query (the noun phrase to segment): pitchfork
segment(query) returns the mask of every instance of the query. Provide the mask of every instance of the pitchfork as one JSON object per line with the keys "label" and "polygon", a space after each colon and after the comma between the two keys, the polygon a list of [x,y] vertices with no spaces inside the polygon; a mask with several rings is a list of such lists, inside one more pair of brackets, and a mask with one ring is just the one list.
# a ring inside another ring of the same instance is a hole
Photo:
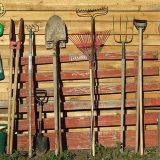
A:
{"label": "pitchfork", "polygon": [[125,143],[125,139],[124,135],[125,129],[125,85],[126,81],[125,77],[126,65],[126,58],[125,60],[126,53],[125,44],[131,43],[133,39],[133,26],[132,29],[132,34],[130,38],[129,38],[127,34],[128,28],[128,18],[127,16],[125,23],[124,21],[125,25],[125,33],[123,37],[122,36],[122,21],[120,16],[120,33],[119,33],[120,35],[118,40],[116,39],[115,32],[115,27],[114,22],[115,24],[114,18],[113,16],[113,27],[114,35],[114,39],[116,43],[121,43],[122,47],[122,71],[121,78],[122,76],[121,87],[121,140],[120,138],[121,143],[121,147],[120,151],[122,152],[124,151]]}

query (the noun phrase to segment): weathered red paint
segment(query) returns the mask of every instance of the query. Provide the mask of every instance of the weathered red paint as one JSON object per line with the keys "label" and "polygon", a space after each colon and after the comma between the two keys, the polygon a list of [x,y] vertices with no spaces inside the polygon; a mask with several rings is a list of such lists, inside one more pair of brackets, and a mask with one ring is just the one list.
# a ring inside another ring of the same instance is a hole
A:
{"label": "weathered red paint", "polygon": [[[61,111],[66,110],[64,111],[75,110],[89,110],[91,106],[90,105],[90,101],[67,101],[63,103],[63,108],[61,108]],[[98,108],[94,109],[96,110],[101,109],[120,108],[121,104],[121,100],[108,100],[106,101],[99,101],[98,104]],[[160,99],[158,98],[147,98],[149,99],[144,99],[144,107],[155,107],[160,106]],[[43,112],[53,112],[54,110],[54,106],[53,101],[51,101],[49,102],[43,106]],[[126,106],[124,107],[128,108],[135,107],[136,105],[136,99],[130,99],[126,100]],[[20,105],[18,113],[26,113],[27,111],[27,107],[23,105]]]}
{"label": "weathered red paint", "polygon": [[[89,132],[68,132],[64,134],[63,135],[63,145],[68,149],[89,149],[90,147],[90,136]],[[107,131],[103,132],[96,132],[98,139],[95,140],[105,146],[111,147],[116,146],[116,144],[119,140],[120,142],[120,132],[118,131]],[[146,130],[145,133],[145,147],[153,147],[158,146],[158,131],[156,130]],[[28,139],[27,135],[18,135],[17,142],[17,146],[19,150],[27,150],[28,148]],[[135,131],[126,131],[125,135],[126,139],[126,146],[129,147],[134,147],[135,145]],[[49,137],[50,145],[50,149],[53,150],[55,145],[54,144],[54,133],[46,133],[43,135]]]}
{"label": "weathered red paint", "polygon": [[[89,79],[89,71],[85,70],[84,71],[78,70],[80,71],[76,70],[78,71],[62,71],[60,74],[61,81],[62,80],[78,80]],[[94,74],[98,76],[94,78],[114,78],[121,77],[121,69],[107,69],[105,70],[98,70],[96,74]],[[45,73],[35,73],[35,81],[49,81],[53,80],[53,73],[51,72]],[[145,67],[143,70],[143,74],[144,76],[149,75],[158,75],[159,73],[159,68],[157,67]],[[128,68],[126,71],[126,75],[127,77],[132,76],[136,76],[137,74],[137,68]],[[20,76],[20,81],[23,82],[27,81],[28,79],[28,74],[22,73]]]}
{"label": "weathered red paint", "polygon": [[[75,117],[68,117],[62,118],[62,128],[86,128],[90,127],[90,117],[86,116],[82,116],[78,117],[79,116]],[[95,126],[102,127],[116,126],[120,126],[120,115],[106,115],[104,116],[95,116]],[[159,113],[145,113],[144,118],[144,124],[157,124],[158,114]],[[54,129],[54,118],[45,118],[44,120],[43,118],[43,123],[44,129]],[[127,114],[125,118],[125,124],[128,125],[135,125],[136,123],[136,115],[134,114]],[[28,121],[24,119],[22,120],[18,120],[17,125],[18,123],[18,131],[25,130],[29,129],[28,128]]]}
{"label": "weathered red paint", "polygon": [[[87,58],[84,54],[80,53],[76,53],[65,55],[62,53],[60,56],[60,62],[66,63],[65,62],[82,61],[87,60]],[[97,60],[120,60],[121,58],[121,53],[119,52],[110,53],[112,52],[108,53],[98,53],[97,56]],[[38,56],[34,58],[34,63],[37,64],[51,64],[53,63],[53,59],[52,56]],[[144,52],[143,55],[143,59],[158,59],[158,53],[155,51],[147,51],[149,52]],[[133,51],[134,52],[127,52],[126,55],[126,59],[131,60],[136,59],[138,53]],[[27,65],[28,63],[28,58],[26,57],[22,57],[21,60],[21,65]]]}
{"label": "weathered red paint", "polygon": [[[89,95],[90,93],[90,88],[91,87],[87,86],[82,87],[84,86],[80,87],[68,87],[62,88],[62,94],[65,96],[74,96],[78,95],[76,96]],[[98,94],[103,94],[120,93],[121,91],[121,85],[117,85],[118,84],[114,85],[103,85],[98,87],[98,91],[96,91],[96,89],[95,88],[95,93]],[[160,83],[156,82],[152,83],[144,83],[143,87],[143,91],[156,91],[160,90]],[[137,89],[137,87],[135,83],[131,83],[126,85],[126,92],[131,93],[131,92],[135,92]],[[27,97],[28,95],[27,89],[20,89],[20,93],[19,96],[22,97]],[[47,96],[53,96],[53,90],[51,89],[47,89]]]}

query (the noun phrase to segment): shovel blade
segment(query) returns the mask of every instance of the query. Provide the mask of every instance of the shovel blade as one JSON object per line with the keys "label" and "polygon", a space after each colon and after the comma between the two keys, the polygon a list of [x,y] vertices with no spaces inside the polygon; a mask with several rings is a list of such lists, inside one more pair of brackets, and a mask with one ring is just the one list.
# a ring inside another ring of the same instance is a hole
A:
{"label": "shovel blade", "polygon": [[48,21],[47,22],[45,29],[45,45],[47,49],[51,49],[55,48],[58,42],[60,42],[60,47],[64,47],[65,46],[64,43],[65,42],[67,38],[66,33],[66,27],[64,22],[59,16],[55,15],[51,17],[50,17]]}
{"label": "shovel blade", "polygon": [[49,147],[49,141],[48,137],[43,137],[41,133],[40,136],[39,134],[36,138],[36,154],[38,155],[42,155],[46,153]]}

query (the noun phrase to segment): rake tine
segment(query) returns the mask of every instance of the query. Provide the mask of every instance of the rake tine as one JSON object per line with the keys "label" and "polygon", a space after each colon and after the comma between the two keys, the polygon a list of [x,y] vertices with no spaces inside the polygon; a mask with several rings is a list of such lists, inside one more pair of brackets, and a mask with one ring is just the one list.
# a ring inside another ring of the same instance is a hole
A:
{"label": "rake tine", "polygon": [[83,17],[95,17],[107,14],[108,12],[108,6],[107,8],[105,7],[101,7],[103,8],[94,9],[90,9],[84,10],[76,9],[76,12],[78,16]]}
{"label": "rake tine", "polygon": [[131,31],[132,29],[131,37],[129,41],[126,41],[126,43],[131,43],[133,39],[133,25],[132,27]]}
{"label": "rake tine", "polygon": [[126,19],[127,19],[126,21],[126,25],[125,36],[125,42],[127,42],[127,30],[128,32],[127,27],[128,29],[128,15]]}
{"label": "rake tine", "polygon": [[108,12],[108,7],[106,8],[107,7],[103,7],[99,9],[99,13],[95,13],[94,16],[95,17],[103,15],[106,15]]}
{"label": "rake tine", "polygon": [[88,11],[87,13],[83,11],[85,10],[82,10],[76,9],[76,14],[80,17],[88,17],[89,13],[88,15]]}

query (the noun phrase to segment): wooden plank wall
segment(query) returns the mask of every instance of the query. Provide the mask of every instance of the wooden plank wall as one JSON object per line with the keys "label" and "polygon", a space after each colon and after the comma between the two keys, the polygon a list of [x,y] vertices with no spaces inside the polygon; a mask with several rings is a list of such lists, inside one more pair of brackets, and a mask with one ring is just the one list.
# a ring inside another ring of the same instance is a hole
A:
{"label": "wooden plank wall", "polygon": [[[21,1],[15,0],[5,1],[7,0],[1,0],[6,9],[6,14],[0,20],[4,24],[5,28],[4,36],[0,38],[0,52],[2,56],[5,73],[5,80],[1,81],[0,86],[0,100],[1,114],[0,123],[7,123],[7,108],[9,76],[9,56],[10,52],[9,47],[9,21],[12,17],[16,23],[16,33],[18,33],[19,19],[24,18],[25,24],[31,24],[35,23],[39,25],[39,32],[36,32],[35,39],[35,54],[37,57],[37,87],[48,89],[49,101],[48,105],[44,106],[44,127],[46,135],[51,137],[51,148],[54,147],[53,128],[54,130],[53,119],[53,100],[52,93],[53,87],[52,78],[44,80],[44,74],[48,77],[52,77],[52,60],[51,62],[52,50],[45,50],[45,29],[46,21],[53,15],[59,15],[65,22],[68,30],[68,34],[87,31],[90,31],[90,19],[79,17],[75,14],[75,9],[97,8],[103,6],[108,6],[108,14],[101,17],[97,17],[96,22],[96,31],[112,30],[112,31],[99,57],[98,64],[99,82],[100,90],[99,99],[100,103],[98,111],[94,114],[98,116],[98,122],[96,130],[98,133],[98,139],[102,144],[112,146],[119,140],[119,135],[120,115],[120,84],[121,80],[120,76],[121,60],[121,46],[114,41],[113,32],[113,17],[115,17],[115,26],[117,37],[119,33],[118,28],[119,15],[124,22],[128,15],[129,24],[128,37],[131,37],[132,22],[133,18],[148,20],[148,25],[143,37],[144,43],[144,59],[143,63],[144,69],[144,90],[145,120],[146,146],[154,146],[158,145],[157,120],[159,110],[157,109],[160,105],[159,61],[160,41],[160,36],[158,30],[160,15],[160,3],[156,0],[125,0],[121,1],[115,0],[84,0],[72,0],[72,2],[67,0],[38,0],[34,1],[26,0]],[[89,148],[89,121],[90,111],[89,100],[90,98],[89,93],[88,64],[84,57],[80,53],[73,43],[69,40],[65,49],[61,49],[61,64],[63,93],[64,109],[62,113],[62,118],[64,122],[63,127],[66,127],[64,135],[68,147],[72,149],[79,148]],[[126,132],[127,145],[135,146],[135,115],[136,93],[136,52],[138,49],[138,36],[137,31],[134,27],[133,34],[133,41],[126,46],[127,53],[127,77],[126,112],[127,134]],[[26,122],[27,114],[26,116],[27,106],[25,102],[26,92],[24,83],[28,77],[25,73],[26,58],[29,52],[29,36],[27,30],[25,30],[25,39],[22,63],[21,86],[20,96],[23,103],[19,107],[18,138],[18,147],[25,149],[26,145],[27,135],[25,135],[27,128]],[[74,143],[81,138],[81,144]],[[62,59],[69,59],[67,63]],[[44,55],[46,58],[39,58]],[[73,59],[79,62],[72,62]],[[115,118],[115,121],[111,121]],[[153,136],[155,137],[153,141]]]}

